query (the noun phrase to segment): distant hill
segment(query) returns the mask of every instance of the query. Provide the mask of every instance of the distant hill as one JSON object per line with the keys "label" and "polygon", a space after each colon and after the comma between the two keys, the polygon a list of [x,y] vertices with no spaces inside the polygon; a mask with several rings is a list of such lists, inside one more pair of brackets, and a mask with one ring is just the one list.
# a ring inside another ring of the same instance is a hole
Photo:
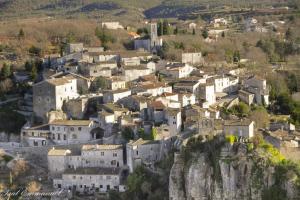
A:
{"label": "distant hill", "polygon": [[210,10],[224,5],[233,6],[249,7],[255,5],[259,6],[275,4],[280,5],[286,5],[296,0],[0,0],[0,18],[5,19],[8,17],[23,17],[37,15],[60,16],[74,17],[83,14],[87,16],[99,16],[100,14],[105,17],[123,17],[128,15],[144,16],[148,18],[169,17],[175,17],[206,9]]}

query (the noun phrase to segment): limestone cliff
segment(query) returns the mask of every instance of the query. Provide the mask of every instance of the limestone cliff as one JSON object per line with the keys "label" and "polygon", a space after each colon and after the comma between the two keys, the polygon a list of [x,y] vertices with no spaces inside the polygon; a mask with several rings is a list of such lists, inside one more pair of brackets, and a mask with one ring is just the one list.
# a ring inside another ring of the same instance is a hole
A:
{"label": "limestone cliff", "polygon": [[273,165],[266,159],[260,156],[259,149],[254,151],[249,152],[249,147],[245,144],[236,142],[233,146],[228,143],[218,141],[213,144],[199,144],[187,150],[188,152],[176,153],[174,163],[170,173],[169,182],[169,197],[173,200],[238,200],[283,199],[299,199],[295,182],[299,180],[296,173],[288,172],[288,170],[280,172],[276,171],[281,169]]}

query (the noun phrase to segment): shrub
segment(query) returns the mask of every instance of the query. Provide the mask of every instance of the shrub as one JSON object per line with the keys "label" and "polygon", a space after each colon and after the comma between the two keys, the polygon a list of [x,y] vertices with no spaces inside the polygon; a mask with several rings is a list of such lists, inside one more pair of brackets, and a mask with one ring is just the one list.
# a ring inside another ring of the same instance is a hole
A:
{"label": "shrub", "polygon": [[230,143],[232,146],[236,141],[237,143],[237,137],[233,135],[227,135],[226,138],[226,142]]}

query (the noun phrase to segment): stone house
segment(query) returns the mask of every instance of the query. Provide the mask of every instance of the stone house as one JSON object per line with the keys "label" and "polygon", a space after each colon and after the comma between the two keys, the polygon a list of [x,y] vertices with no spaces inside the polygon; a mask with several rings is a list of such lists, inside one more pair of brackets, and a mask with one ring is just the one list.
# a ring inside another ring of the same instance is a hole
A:
{"label": "stone house", "polygon": [[196,104],[196,96],[192,93],[179,93],[179,102],[180,102],[182,107],[189,106],[187,105],[192,105]]}
{"label": "stone house", "polygon": [[167,108],[165,113],[165,117],[169,126],[169,130],[171,137],[174,136],[176,136],[181,130],[182,120],[181,115],[181,111],[180,109],[168,108]]}
{"label": "stone house", "polygon": [[137,80],[139,77],[151,74],[151,70],[146,67],[142,66],[124,66],[122,69],[122,74],[125,78],[126,83],[127,82],[135,80]]}
{"label": "stone house", "polygon": [[199,90],[200,82],[196,81],[181,81],[179,82],[174,84],[174,90],[179,91],[185,92],[189,92],[196,95],[197,97],[199,93]]}
{"label": "stone house", "polygon": [[110,77],[106,78],[106,84],[108,89],[111,90],[125,89],[126,87],[126,81],[121,77],[115,76]]}
{"label": "stone house", "polygon": [[106,61],[108,62],[91,63],[81,62],[80,65],[80,69],[83,74],[88,77],[111,77],[112,75],[112,70],[116,68],[117,68],[117,63],[114,61]]}
{"label": "stone house", "polygon": [[83,61],[90,63],[108,62],[118,62],[120,60],[120,56],[117,52],[105,51],[103,52],[87,52],[83,53],[82,58]]}
{"label": "stone house", "polygon": [[69,168],[69,160],[68,156],[70,156],[72,152],[68,149],[55,149],[53,148],[48,151],[47,159],[48,161],[48,169],[50,174],[53,175],[57,175],[62,173],[67,169]]}
{"label": "stone house", "polygon": [[85,167],[100,167],[113,168],[120,167],[124,166],[123,149],[123,145],[83,145],[82,150],[81,148],[82,166]]}
{"label": "stone house", "polygon": [[103,96],[103,102],[106,103],[115,103],[122,99],[131,95],[131,90],[127,89],[120,89],[116,90],[104,91]]}
{"label": "stone house", "polygon": [[130,141],[130,142],[126,144],[126,148],[127,164],[131,173],[133,172],[135,168],[141,165],[144,165],[151,166],[155,163],[162,159],[162,155],[163,144],[159,141],[142,140],[141,138],[135,141]]}
{"label": "stone house", "polygon": [[162,82],[153,82],[151,83],[144,83],[140,84],[133,88],[132,87],[132,92],[138,95],[147,95],[155,97],[158,96],[162,95],[164,93],[172,93],[172,87],[167,85],[166,83]]}
{"label": "stone house", "polygon": [[62,189],[74,191],[87,194],[102,193],[108,192],[111,190],[115,190],[121,192],[125,192],[125,186],[121,184],[122,176],[121,177],[122,170],[119,168],[78,168],[76,169],[69,169],[64,172],[60,178],[55,178],[53,181],[53,185],[55,189]]}
{"label": "stone house", "polygon": [[118,101],[118,103],[122,105],[126,108],[127,108],[132,111],[141,111],[141,115],[143,115],[144,109],[148,108],[147,107],[147,102],[150,100],[147,97],[135,95],[131,95],[133,96],[126,97]]}
{"label": "stone house", "polygon": [[200,84],[199,89],[199,98],[204,101],[204,103],[208,104],[206,106],[206,107],[214,104],[215,102],[216,104],[216,98],[214,84],[207,83],[205,84]]}
{"label": "stone house", "polygon": [[84,50],[83,43],[70,43],[68,44],[67,45],[66,50],[66,54],[76,53],[78,52],[82,52]]}
{"label": "stone house", "polygon": [[217,76],[212,78],[215,86],[215,92],[219,93],[226,92],[224,93],[229,93],[236,92],[238,88],[238,82],[239,82],[237,77],[229,76]]}
{"label": "stone house", "polygon": [[121,22],[102,22],[102,28],[112,29],[113,30],[120,29],[124,29],[124,27],[119,23]]}
{"label": "stone house", "polygon": [[49,145],[49,140],[51,135],[50,132],[48,123],[43,125],[40,125],[32,127],[28,127],[27,125],[24,125],[21,130],[21,142],[26,146],[36,147],[45,146]]}
{"label": "stone house", "polygon": [[182,63],[170,63],[172,64],[168,64],[164,70],[160,71],[161,73],[174,79],[178,79],[183,78],[190,76],[190,75],[194,69],[195,68],[189,65],[190,64]]}
{"label": "stone house", "polygon": [[239,90],[239,91],[238,95],[240,100],[249,105],[253,104],[254,103],[254,99],[255,95],[246,91],[242,90]]}
{"label": "stone house", "polygon": [[66,114],[67,114],[69,118],[76,119],[81,119],[83,118],[88,106],[89,98],[85,96],[75,99],[72,99],[65,103],[64,110]]}
{"label": "stone house", "polygon": [[202,56],[202,53],[201,52],[198,52],[194,53],[182,53],[182,63],[187,63],[193,65],[197,64],[201,64],[205,61],[204,60]]}
{"label": "stone house", "polygon": [[54,110],[62,110],[63,104],[71,99],[76,99],[79,95],[77,89],[77,79],[70,77],[61,77],[63,78],[50,79],[38,83],[33,85],[33,110],[36,117],[46,122],[46,115],[49,111]]}
{"label": "stone house", "polygon": [[49,123],[52,141],[56,143],[57,144],[67,144],[82,143],[87,142],[93,139],[92,136],[91,131],[94,127],[93,121],[87,120],[56,120],[54,121]]}
{"label": "stone house", "polygon": [[148,108],[147,112],[148,120],[154,121],[156,123],[163,123],[165,120],[165,110],[166,106],[160,101],[153,101],[148,103]]}
{"label": "stone house", "polygon": [[257,76],[253,76],[246,80],[245,79],[243,86],[244,86],[243,89],[244,90],[251,93],[255,94],[255,103],[259,104],[260,105],[269,105],[269,89],[267,86],[267,84],[266,79]]}
{"label": "stone house", "polygon": [[241,120],[226,120],[224,124],[224,128],[223,131],[225,135],[231,134],[232,135],[239,136],[237,137],[252,138],[254,135],[254,121],[252,121],[248,119],[243,119]]}
{"label": "stone house", "polygon": [[49,150],[47,158],[48,160],[48,169],[51,175],[54,176],[61,174],[68,169],[87,168],[95,167],[108,168],[117,168],[122,167],[126,164],[124,162],[125,160],[123,156],[123,145],[117,145],[107,144],[101,145],[95,144],[97,145],[83,145],[80,151],[75,151],[77,150],[72,151],[67,149],[54,149]]}

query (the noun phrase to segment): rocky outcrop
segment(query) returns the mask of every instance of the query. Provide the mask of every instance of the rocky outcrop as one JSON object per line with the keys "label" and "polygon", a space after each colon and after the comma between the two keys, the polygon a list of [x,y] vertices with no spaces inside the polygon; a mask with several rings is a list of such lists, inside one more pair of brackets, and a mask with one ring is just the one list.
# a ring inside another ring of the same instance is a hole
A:
{"label": "rocky outcrop", "polygon": [[[247,150],[247,145],[239,143],[234,145],[226,144],[220,147],[219,155],[216,158],[212,159],[209,152],[194,152],[189,159],[184,158],[185,154],[179,153],[175,154],[175,158],[173,166],[170,173],[169,184],[169,197],[173,200],[257,200],[264,199],[265,192],[275,184],[275,168],[264,159],[259,157],[254,150],[251,154]],[[283,184],[279,186],[285,192],[287,199],[297,199],[298,197],[294,185],[294,181],[289,179]]]}

